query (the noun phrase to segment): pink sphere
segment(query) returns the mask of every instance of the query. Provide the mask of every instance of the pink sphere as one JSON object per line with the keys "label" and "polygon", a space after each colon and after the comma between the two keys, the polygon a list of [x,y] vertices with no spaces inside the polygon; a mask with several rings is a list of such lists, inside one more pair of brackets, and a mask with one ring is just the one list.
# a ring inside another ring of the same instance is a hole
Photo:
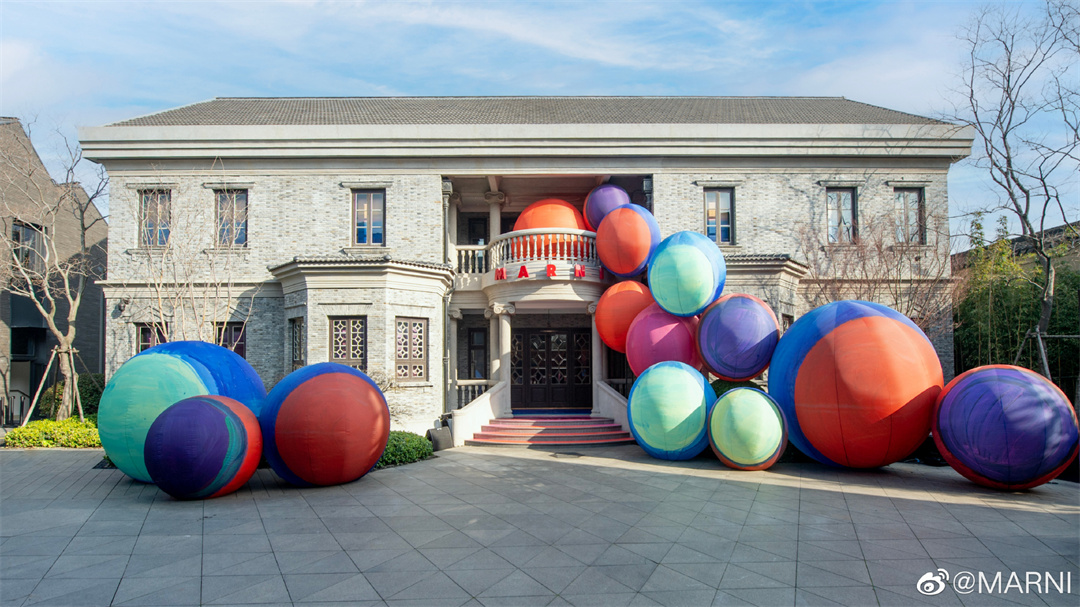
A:
{"label": "pink sphere", "polygon": [[639,376],[648,368],[657,363],[667,361],[676,361],[685,363],[696,369],[702,369],[702,362],[698,353],[695,338],[698,322],[698,317],[680,317],[671,315],[654,302],[640,312],[634,319],[629,328],[626,341],[626,351],[628,362],[635,376]]}

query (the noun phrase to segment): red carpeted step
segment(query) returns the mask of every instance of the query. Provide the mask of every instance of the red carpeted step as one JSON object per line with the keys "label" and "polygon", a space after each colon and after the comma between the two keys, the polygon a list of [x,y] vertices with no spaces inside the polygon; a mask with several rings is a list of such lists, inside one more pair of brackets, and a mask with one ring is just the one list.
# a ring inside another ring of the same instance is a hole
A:
{"label": "red carpeted step", "polygon": [[591,433],[613,431],[622,431],[621,425],[612,423],[608,424],[568,425],[548,426],[536,425],[532,426],[501,424],[483,425],[480,432],[499,432],[525,434],[535,434],[556,432],[569,433]]}
{"label": "red carpeted step", "polygon": [[609,446],[635,443],[632,436],[610,418],[560,415],[528,416],[516,415],[511,418],[494,419],[473,437],[465,442],[466,445],[485,446],[507,446],[528,447],[532,446],[567,447]]}

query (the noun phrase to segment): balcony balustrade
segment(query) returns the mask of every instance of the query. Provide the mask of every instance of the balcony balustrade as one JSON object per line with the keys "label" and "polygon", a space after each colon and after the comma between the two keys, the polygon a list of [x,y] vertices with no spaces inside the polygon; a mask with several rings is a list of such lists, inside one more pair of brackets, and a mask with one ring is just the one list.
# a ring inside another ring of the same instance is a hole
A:
{"label": "balcony balustrade", "polygon": [[531,229],[511,232],[496,237],[488,245],[457,245],[457,270],[459,277],[457,288],[467,290],[479,288],[492,282],[497,269],[502,268],[513,278],[521,265],[527,266],[532,271],[554,264],[560,273],[571,272],[575,266],[579,266],[586,272],[586,276],[597,280],[601,276],[594,231],[563,229]]}

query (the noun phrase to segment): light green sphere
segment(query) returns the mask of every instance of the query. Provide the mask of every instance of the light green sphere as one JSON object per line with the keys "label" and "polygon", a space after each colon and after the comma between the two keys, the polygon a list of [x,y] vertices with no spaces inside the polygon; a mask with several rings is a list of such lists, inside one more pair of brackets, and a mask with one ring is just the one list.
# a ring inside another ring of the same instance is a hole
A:
{"label": "light green sphere", "polygon": [[783,416],[779,408],[767,394],[754,388],[737,388],[728,391],[718,398],[711,411],[708,426],[710,446],[721,461],[730,467],[743,470],[758,470],[770,467],[782,454],[786,446],[786,428]]}

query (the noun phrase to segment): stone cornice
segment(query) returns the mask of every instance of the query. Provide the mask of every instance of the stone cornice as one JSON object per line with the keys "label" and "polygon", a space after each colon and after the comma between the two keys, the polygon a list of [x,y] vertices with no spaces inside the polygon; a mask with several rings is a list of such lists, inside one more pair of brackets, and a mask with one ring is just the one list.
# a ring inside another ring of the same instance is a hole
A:
{"label": "stone cornice", "polygon": [[493,157],[520,156],[528,157],[717,156],[927,156],[957,159],[970,155],[973,132],[967,127],[948,125],[779,124],[622,124],[556,125],[354,125],[332,126],[134,126],[88,127],[80,129],[80,138],[86,157],[95,161],[167,158],[322,158]]}

